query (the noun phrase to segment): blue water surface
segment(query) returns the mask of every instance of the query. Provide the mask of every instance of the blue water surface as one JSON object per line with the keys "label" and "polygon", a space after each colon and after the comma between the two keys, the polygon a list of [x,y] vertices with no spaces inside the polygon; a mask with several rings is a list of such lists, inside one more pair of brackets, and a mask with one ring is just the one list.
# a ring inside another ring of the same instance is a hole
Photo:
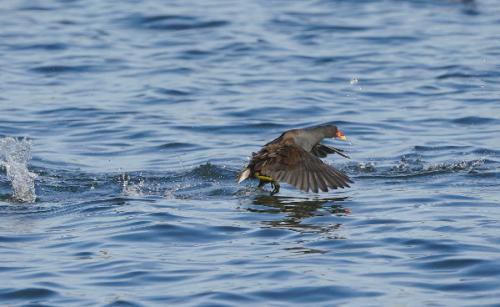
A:
{"label": "blue water surface", "polygon": [[[500,4],[494,0],[424,0],[204,1],[180,0],[112,1],[3,1],[0,10],[0,298],[1,305],[100,306],[208,305],[217,306],[333,306],[423,306],[496,305],[500,300]],[[330,156],[325,160],[347,173],[355,182],[351,188],[318,194],[301,192],[285,184],[275,197],[256,188],[255,180],[236,185],[235,178],[253,151],[288,129],[332,122],[340,127],[352,143],[328,142],[346,150],[352,159]]]}

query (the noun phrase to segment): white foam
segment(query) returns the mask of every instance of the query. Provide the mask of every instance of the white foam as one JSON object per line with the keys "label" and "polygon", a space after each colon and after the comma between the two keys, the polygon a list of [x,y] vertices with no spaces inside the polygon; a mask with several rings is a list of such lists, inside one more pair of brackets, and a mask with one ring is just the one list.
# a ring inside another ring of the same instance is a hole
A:
{"label": "white foam", "polygon": [[121,176],[120,180],[122,181],[122,194],[126,196],[133,197],[143,196],[144,194],[145,184],[144,179],[140,178],[138,183],[133,183],[130,181],[130,177],[127,173],[123,173]]}

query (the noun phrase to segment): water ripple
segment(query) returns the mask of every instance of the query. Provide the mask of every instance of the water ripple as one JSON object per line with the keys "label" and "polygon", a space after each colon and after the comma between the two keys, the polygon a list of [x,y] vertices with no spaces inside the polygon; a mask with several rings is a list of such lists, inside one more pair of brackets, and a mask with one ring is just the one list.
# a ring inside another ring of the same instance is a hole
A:
{"label": "water ripple", "polygon": [[220,20],[204,20],[198,16],[180,15],[133,15],[123,19],[137,27],[154,30],[166,30],[170,31],[191,30],[226,26],[230,23],[228,21]]}

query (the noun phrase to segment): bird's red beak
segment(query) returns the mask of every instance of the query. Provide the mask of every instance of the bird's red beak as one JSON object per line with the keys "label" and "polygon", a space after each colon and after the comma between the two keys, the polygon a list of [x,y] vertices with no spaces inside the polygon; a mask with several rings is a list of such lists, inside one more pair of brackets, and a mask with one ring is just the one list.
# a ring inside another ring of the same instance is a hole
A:
{"label": "bird's red beak", "polygon": [[347,141],[347,139],[343,132],[339,130],[337,130],[336,134],[336,138],[338,138],[344,141]]}

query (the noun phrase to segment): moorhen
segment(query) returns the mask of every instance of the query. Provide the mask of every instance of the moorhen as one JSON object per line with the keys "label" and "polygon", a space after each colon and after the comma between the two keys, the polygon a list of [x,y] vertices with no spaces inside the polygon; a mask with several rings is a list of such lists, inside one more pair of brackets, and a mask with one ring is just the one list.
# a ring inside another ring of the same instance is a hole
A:
{"label": "moorhen", "polygon": [[319,143],[325,138],[337,138],[346,141],[345,135],[334,125],[322,125],[307,128],[286,131],[274,140],[264,145],[260,151],[253,154],[248,166],[240,174],[236,182],[240,183],[248,178],[256,178],[260,180],[259,189],[270,182],[273,188],[271,195],[278,193],[280,188],[279,182],[284,181],[306,192],[310,190],[316,193],[320,190],[326,193],[330,189],[349,187],[349,183],[353,183],[349,177],[342,172],[320,160],[333,152],[345,158],[349,158],[342,150]]}

